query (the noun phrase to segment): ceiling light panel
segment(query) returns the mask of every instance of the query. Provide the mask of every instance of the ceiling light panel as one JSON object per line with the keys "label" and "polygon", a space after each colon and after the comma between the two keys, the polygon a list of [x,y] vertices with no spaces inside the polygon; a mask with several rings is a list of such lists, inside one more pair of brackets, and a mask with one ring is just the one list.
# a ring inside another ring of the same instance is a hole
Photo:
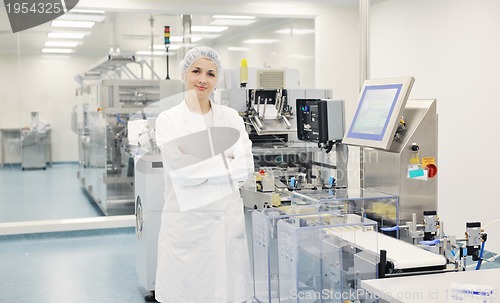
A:
{"label": "ceiling light panel", "polygon": [[221,32],[228,29],[228,27],[224,26],[191,26],[191,31],[194,32]]}
{"label": "ceiling light panel", "polygon": [[194,35],[188,35],[184,36],[187,38],[191,38],[191,42],[196,42],[202,39],[215,39],[221,36],[218,34],[201,33],[197,33]]}
{"label": "ceiling light panel", "polygon": [[71,41],[49,41],[45,42],[44,46],[49,47],[75,47],[82,43],[81,42]]}
{"label": "ceiling light panel", "polygon": [[274,31],[274,33],[281,34],[296,35],[300,35],[311,34],[315,32],[314,29],[302,29],[288,28],[286,29],[285,29]]}
{"label": "ceiling light panel", "polygon": [[249,16],[231,15],[213,15],[212,17],[215,19],[237,19],[248,20],[252,20],[256,18],[255,16]]}
{"label": "ceiling light panel", "polygon": [[49,32],[47,35],[48,38],[65,39],[83,39],[85,36],[90,35],[90,32]]}
{"label": "ceiling light panel", "polygon": [[95,24],[95,22],[85,21],[76,21],[58,20],[53,20],[51,24],[54,27],[63,27],[82,28],[92,28]]}
{"label": "ceiling light panel", "polygon": [[[182,43],[183,41],[183,37],[179,36],[171,36],[170,38],[170,42],[175,42]],[[203,38],[199,36],[186,36],[186,38],[190,38],[191,40],[191,42],[197,42],[201,40]],[[219,36],[218,34],[217,37]]]}
{"label": "ceiling light panel", "polygon": [[271,39],[251,39],[243,41],[243,43],[248,44],[269,44],[278,42],[281,40]]}
{"label": "ceiling light panel", "polygon": [[210,21],[210,25],[217,26],[247,26],[255,22],[256,22],[256,20],[252,20],[234,19],[216,19],[211,22]]}
{"label": "ceiling light panel", "polygon": [[82,21],[101,22],[105,21],[106,16],[104,15],[84,14],[73,14],[69,13],[67,14],[62,15],[56,19],[59,20],[63,20]]}
{"label": "ceiling light panel", "polygon": [[54,48],[43,48],[42,51],[42,53],[56,53],[67,54],[75,52],[73,49]]}
{"label": "ceiling light panel", "polygon": [[181,42],[183,41],[183,37],[179,36],[171,36],[170,38],[170,42]]}

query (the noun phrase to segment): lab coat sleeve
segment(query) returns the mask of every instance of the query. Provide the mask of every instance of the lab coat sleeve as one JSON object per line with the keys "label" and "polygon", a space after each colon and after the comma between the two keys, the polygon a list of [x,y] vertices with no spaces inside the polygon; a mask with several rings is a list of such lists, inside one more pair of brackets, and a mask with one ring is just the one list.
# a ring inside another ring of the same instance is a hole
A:
{"label": "lab coat sleeve", "polygon": [[244,182],[254,170],[254,163],[252,151],[252,143],[245,129],[244,123],[240,117],[238,117],[240,121],[239,126],[239,130],[240,136],[234,147],[234,151],[232,153],[224,152],[222,156],[225,162],[226,171],[215,174],[210,178],[208,179],[208,183],[220,183],[227,182],[228,178],[234,182]]}
{"label": "lab coat sleeve", "polygon": [[[162,160],[166,169],[171,170],[171,176],[173,171],[180,170],[183,168],[193,166],[195,167],[203,161],[201,158],[191,155],[183,153],[177,144],[178,140],[173,135],[176,131],[171,120],[168,115],[161,114],[156,121],[156,142],[161,152]],[[207,177],[202,174],[200,175],[195,173],[191,174],[173,174],[183,186],[193,186],[202,184],[207,182]]]}
{"label": "lab coat sleeve", "polygon": [[245,181],[252,172],[254,168],[253,157],[251,150],[252,144],[245,129],[242,118],[238,116],[234,123],[239,130],[239,137],[234,146],[231,153],[225,151],[210,158],[199,162],[170,172],[170,176],[175,179],[177,184],[185,186],[198,185],[201,183],[215,184],[234,183],[236,188],[237,183]]}

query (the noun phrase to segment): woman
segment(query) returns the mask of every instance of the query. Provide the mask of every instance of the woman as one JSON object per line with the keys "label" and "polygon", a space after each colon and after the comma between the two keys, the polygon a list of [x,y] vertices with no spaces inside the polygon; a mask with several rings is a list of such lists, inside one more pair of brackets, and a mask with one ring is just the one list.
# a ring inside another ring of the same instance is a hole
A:
{"label": "woman", "polygon": [[185,98],[182,103],[160,114],[156,123],[156,140],[161,152],[164,165],[165,189],[165,201],[158,243],[158,260],[155,293],[157,301],[169,303],[204,303],[245,302],[252,298],[250,268],[242,201],[237,187],[254,171],[251,144],[242,119],[236,110],[211,102],[210,96],[222,79],[222,71],[219,56],[213,49],[206,47],[196,47],[187,52],[180,65],[181,77],[185,85]]}

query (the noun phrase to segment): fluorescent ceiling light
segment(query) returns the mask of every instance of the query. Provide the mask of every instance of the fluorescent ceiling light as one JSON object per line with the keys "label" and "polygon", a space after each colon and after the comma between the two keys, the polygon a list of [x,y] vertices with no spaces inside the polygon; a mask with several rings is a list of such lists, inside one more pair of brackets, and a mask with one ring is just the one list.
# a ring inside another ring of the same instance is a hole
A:
{"label": "fluorescent ceiling light", "polygon": [[174,49],[183,48],[192,48],[196,46],[198,46],[198,44],[192,43],[183,43],[181,44],[175,45],[175,47],[178,47]]}
{"label": "fluorescent ceiling light", "polygon": [[[177,42],[182,43],[183,41],[183,37],[179,36],[171,36],[170,39],[171,42]],[[203,38],[199,36],[186,36],[186,38],[191,38],[191,42],[197,42],[201,40]]]}
{"label": "fluorescent ceiling light", "polygon": [[170,45],[169,47],[169,51],[172,50],[176,50],[181,48],[182,47],[184,46],[181,44],[176,44],[174,45]]}
{"label": "fluorescent ceiling light", "polygon": [[228,49],[227,47],[228,51],[248,51],[251,49],[244,47],[228,47]]}
{"label": "fluorescent ceiling light", "polygon": [[57,20],[53,20],[51,24],[54,27],[66,27],[85,28],[92,28],[95,24],[95,22],[85,21],[75,21]]}
{"label": "fluorescent ceiling light", "polygon": [[[191,36],[190,38],[191,42],[193,42],[194,43],[199,41],[203,39],[205,37],[199,36]],[[211,35],[214,36],[218,37],[221,35]]]}
{"label": "fluorescent ceiling light", "polygon": [[243,43],[250,44],[269,44],[277,42],[281,41],[280,40],[272,39],[251,39],[243,41]]}
{"label": "fluorescent ceiling light", "polygon": [[170,42],[181,42],[183,41],[183,37],[179,36],[171,36],[170,38]]}
{"label": "fluorescent ceiling light", "polygon": [[315,32],[314,29],[303,29],[287,28],[289,29],[285,29],[274,31],[274,33],[280,34],[297,35],[301,35],[310,34]]}
{"label": "fluorescent ceiling light", "polygon": [[257,21],[255,20],[251,20],[233,19],[216,19],[211,22],[210,21],[210,25],[219,26],[247,26]]}
{"label": "fluorescent ceiling light", "polygon": [[228,27],[222,26],[191,26],[191,31],[194,32],[221,32],[228,29]]}
{"label": "fluorescent ceiling light", "polygon": [[49,47],[75,47],[82,43],[81,42],[71,41],[49,41],[45,42],[44,46]]}
{"label": "fluorescent ceiling light", "polygon": [[106,17],[105,15],[85,14],[77,14],[67,13],[69,14],[65,14],[58,17],[57,20],[64,20],[83,21],[102,22],[103,22]]}
{"label": "fluorescent ceiling light", "polygon": [[55,38],[60,39],[58,38],[67,39],[83,39],[85,36],[91,34],[88,32],[49,32],[47,35],[48,38]]}
{"label": "fluorescent ceiling light", "polygon": [[194,34],[196,35],[187,35],[184,37],[191,38],[191,42],[196,42],[202,39],[214,39],[220,37],[220,35],[218,34],[199,33],[198,33]]}
{"label": "fluorescent ceiling light", "polygon": [[58,53],[65,54],[72,53],[75,51],[72,49],[54,48],[43,48],[42,51],[42,53]]}
{"label": "fluorescent ceiling light", "polygon": [[72,9],[68,12],[71,13],[80,13],[97,14],[103,14],[106,12],[103,10],[94,10],[78,9]]}
{"label": "fluorescent ceiling light", "polygon": [[255,16],[250,16],[232,15],[213,15],[215,16],[211,16],[215,19],[239,19],[248,20],[252,20],[256,18]]}

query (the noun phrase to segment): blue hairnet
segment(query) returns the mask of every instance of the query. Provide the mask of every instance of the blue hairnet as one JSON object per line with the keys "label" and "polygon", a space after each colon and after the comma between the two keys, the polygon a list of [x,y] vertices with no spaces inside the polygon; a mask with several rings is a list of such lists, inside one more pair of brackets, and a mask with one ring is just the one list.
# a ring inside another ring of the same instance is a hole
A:
{"label": "blue hairnet", "polygon": [[194,61],[201,58],[205,58],[210,60],[216,64],[217,68],[217,85],[222,82],[222,69],[221,62],[219,56],[215,50],[209,47],[205,46],[198,46],[189,50],[185,55],[184,59],[180,61],[180,77],[182,82],[184,83],[187,71]]}

